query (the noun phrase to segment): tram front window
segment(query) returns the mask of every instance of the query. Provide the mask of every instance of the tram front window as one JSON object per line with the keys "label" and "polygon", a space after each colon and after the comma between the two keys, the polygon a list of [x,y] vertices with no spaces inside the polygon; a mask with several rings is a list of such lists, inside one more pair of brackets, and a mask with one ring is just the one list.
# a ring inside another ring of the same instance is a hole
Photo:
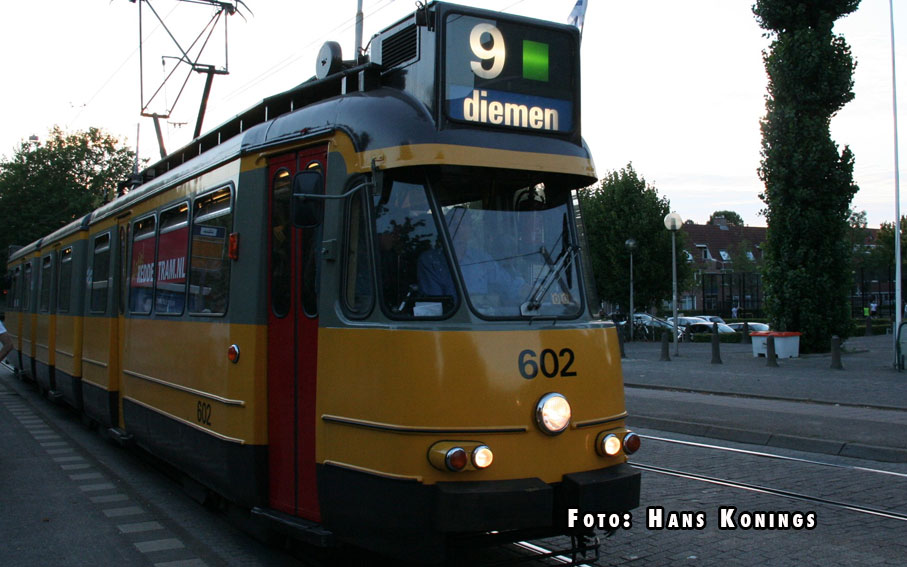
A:
{"label": "tram front window", "polygon": [[391,317],[404,319],[448,316],[458,307],[461,290],[476,314],[490,318],[577,317],[581,309],[580,282],[569,189],[544,184],[529,174],[510,171],[467,168],[430,169],[427,180],[421,170],[397,173],[397,178],[385,186],[374,202],[379,280],[384,309]]}
{"label": "tram front window", "polygon": [[580,282],[577,271],[578,251],[572,229],[572,211],[567,201],[571,191],[536,182],[526,175],[500,171],[490,173],[486,171],[479,175],[442,175],[431,184],[441,205],[452,249],[470,305],[481,315],[492,318],[577,317],[581,309]]}
{"label": "tram front window", "polygon": [[436,217],[430,205],[424,182],[395,180],[389,183],[381,195],[375,197],[375,217],[378,253],[378,270],[384,309],[394,319],[446,317],[456,308],[458,295],[452,279],[448,257],[442,246]]}

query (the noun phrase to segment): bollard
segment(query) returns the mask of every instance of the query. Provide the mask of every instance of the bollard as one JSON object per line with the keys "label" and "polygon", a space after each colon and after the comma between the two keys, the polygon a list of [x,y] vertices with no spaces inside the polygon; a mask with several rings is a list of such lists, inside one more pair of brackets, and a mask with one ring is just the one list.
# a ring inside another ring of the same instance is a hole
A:
{"label": "bollard", "polygon": [[617,333],[620,351],[621,358],[626,358],[624,343],[623,330],[618,323],[616,324],[617,328]]}
{"label": "bollard", "polygon": [[717,323],[713,323],[711,342],[712,346],[712,357],[711,364],[723,364],[720,356],[720,338],[718,332],[718,327]]}
{"label": "bollard", "polygon": [[661,361],[671,361],[669,353],[669,332],[673,331],[667,331],[662,333],[661,344]]}
{"label": "bollard", "polygon": [[841,361],[841,345],[840,336],[834,335],[831,339],[831,369],[844,369]]}
{"label": "bollard", "polygon": [[743,328],[742,333],[743,331],[742,343],[745,344],[751,344],[751,338],[749,334],[749,329],[748,322],[744,322],[743,324]]}
{"label": "bollard", "polygon": [[868,315],[866,319],[865,336],[871,336],[872,334],[872,330],[871,317],[869,316]]}
{"label": "bollard", "polygon": [[775,352],[774,336],[768,335],[766,342],[766,367],[778,367],[777,358]]}

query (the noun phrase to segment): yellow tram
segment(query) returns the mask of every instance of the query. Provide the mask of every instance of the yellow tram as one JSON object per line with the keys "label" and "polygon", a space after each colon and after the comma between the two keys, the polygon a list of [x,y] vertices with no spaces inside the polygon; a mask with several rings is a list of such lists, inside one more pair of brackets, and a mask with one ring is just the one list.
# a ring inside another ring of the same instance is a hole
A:
{"label": "yellow tram", "polygon": [[572,27],[437,2],[431,3],[372,38],[370,58],[344,63],[335,44],[325,45],[315,78],[264,101],[147,169],[132,190],[68,226],[12,254],[9,266],[15,285],[7,320],[16,339],[16,365],[46,390],[121,438],[133,441],[258,518],[315,543],[347,542],[373,549],[442,558],[450,542],[491,531],[506,538],[589,532],[587,527],[568,528],[569,519],[583,513],[623,513],[639,505],[639,473],[625,463],[639,441],[627,428],[619,350],[614,326],[594,319],[582,259],[575,190],[596,181],[593,163],[580,135],[579,34]]}

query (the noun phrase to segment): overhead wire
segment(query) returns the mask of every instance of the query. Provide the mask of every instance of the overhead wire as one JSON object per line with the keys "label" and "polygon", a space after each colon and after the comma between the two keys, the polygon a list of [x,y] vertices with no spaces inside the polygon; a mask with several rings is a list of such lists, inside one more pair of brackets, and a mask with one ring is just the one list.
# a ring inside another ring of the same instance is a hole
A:
{"label": "overhead wire", "polygon": [[[312,40],[302,46],[297,54],[290,54],[238,88],[223,96],[223,101],[229,101],[247,92],[291,65],[302,59],[311,55],[308,49],[322,43],[328,38],[348,30],[355,25],[355,16],[346,20]],[[379,7],[371,9],[366,15],[372,16],[391,5],[395,0],[379,0],[385,3]]]}
{"label": "overhead wire", "polygon": [[[84,111],[101,93],[122,70],[125,65],[131,62],[139,51],[137,46],[107,78],[89,99],[88,101],[79,107],[79,110],[69,123],[75,123]],[[140,41],[147,41],[163,26],[159,22],[144,38],[140,38]],[[167,20],[180,4],[176,3],[164,17],[163,20]]]}

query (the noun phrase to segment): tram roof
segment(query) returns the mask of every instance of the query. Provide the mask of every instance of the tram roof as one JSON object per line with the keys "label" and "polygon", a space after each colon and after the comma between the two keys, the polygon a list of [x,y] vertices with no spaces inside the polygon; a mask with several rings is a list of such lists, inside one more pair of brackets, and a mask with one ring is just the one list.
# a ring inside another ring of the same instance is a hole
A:
{"label": "tram roof", "polygon": [[[412,28],[426,25],[420,11],[460,9],[487,16],[495,13],[484,10],[461,7],[444,2],[432,2],[374,36],[371,43],[379,61],[344,62],[339,71],[321,78],[313,77],[286,91],[267,97],[143,170],[133,182],[134,190],[95,211],[90,221],[95,222],[155,192],[195,176],[238,155],[262,150],[334,131],[342,131],[350,137],[356,152],[386,158],[407,153],[403,148],[421,147],[426,150],[420,157],[395,161],[396,165],[418,165],[426,163],[456,163],[456,154],[462,161],[493,152],[488,165],[501,164],[500,157],[516,155],[509,152],[568,158],[569,165],[549,163],[547,171],[574,174],[591,184],[597,179],[589,150],[578,134],[563,136],[542,136],[529,132],[470,127],[462,125],[440,125],[438,111],[433,106],[435,82],[430,90],[423,84],[414,84],[409,75],[420,75],[411,68],[421,63],[423,75],[434,66],[434,61],[423,61],[416,46],[414,58],[407,61],[382,43],[389,42],[397,49],[401,38]],[[544,22],[549,27],[572,30],[570,26]],[[526,18],[507,15],[512,21],[530,21]],[[443,158],[438,157],[437,148],[447,148]],[[470,160],[468,165],[483,165]],[[541,161],[533,158],[532,163],[538,165]],[[381,167],[392,165],[386,160]]]}
{"label": "tram roof", "polygon": [[[317,129],[339,128],[350,134],[358,151],[420,143],[437,143],[532,152],[542,139],[553,154],[588,157],[589,153],[577,132],[576,136],[546,137],[515,131],[497,131],[472,127],[440,125],[436,102],[439,77],[434,43],[436,32],[433,16],[451,11],[464,12],[487,18],[501,18],[516,22],[539,25],[578,37],[578,32],[571,26],[441,2],[430,2],[376,34],[371,40],[372,54],[357,61],[338,61],[339,70],[321,78],[313,77],[286,91],[267,97],[143,170],[140,183],[145,183],[168,172],[242,134],[244,152],[304,137]],[[407,103],[397,108],[374,107],[377,99],[387,100],[395,96],[399,99],[408,98]],[[323,118],[299,110],[315,105],[327,114]],[[416,121],[402,124],[388,117],[389,112]],[[338,100],[336,109],[329,109],[319,104],[330,99]],[[270,124],[265,134],[257,127],[262,124]],[[323,55],[319,54],[319,68],[323,70]],[[403,109],[407,104],[424,108]],[[431,30],[419,35],[417,29]]]}

